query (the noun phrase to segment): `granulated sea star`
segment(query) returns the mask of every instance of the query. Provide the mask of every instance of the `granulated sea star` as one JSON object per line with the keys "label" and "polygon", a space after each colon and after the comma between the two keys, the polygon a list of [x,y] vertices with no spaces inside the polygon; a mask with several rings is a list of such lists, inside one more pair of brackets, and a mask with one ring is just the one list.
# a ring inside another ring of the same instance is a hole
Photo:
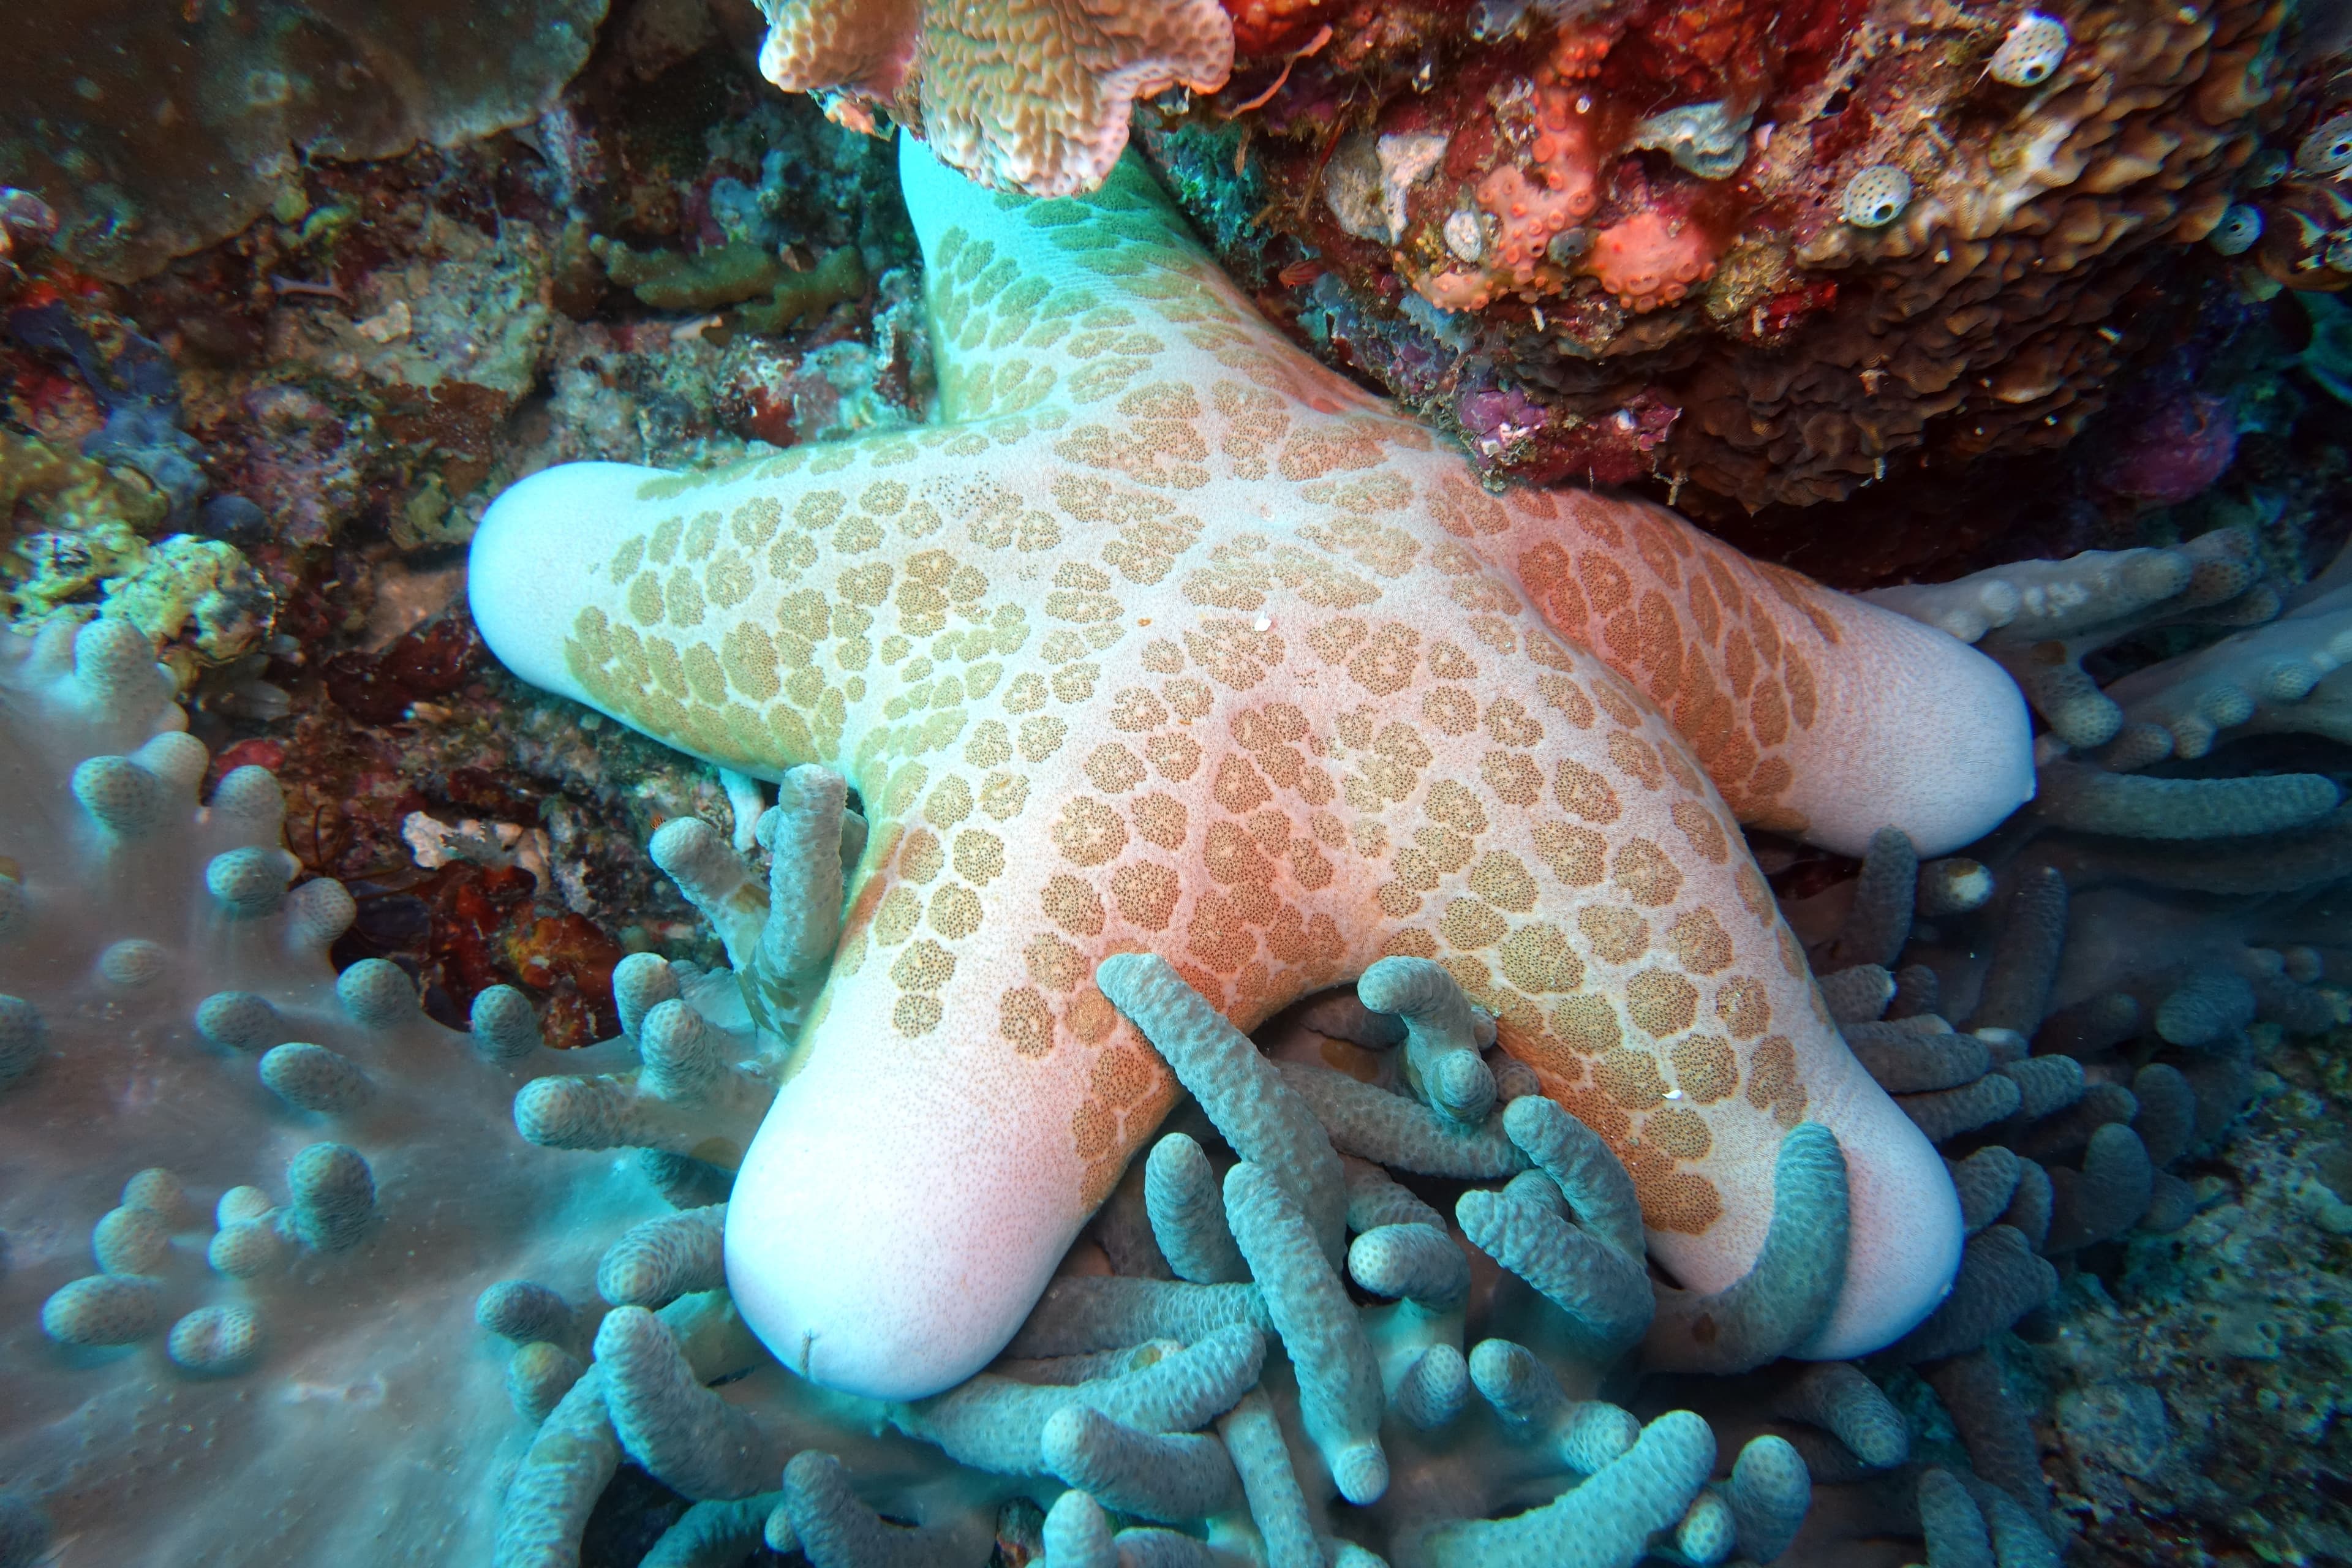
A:
{"label": "granulated sea star", "polygon": [[1132,154],[1093,196],[1049,201],[982,192],[908,142],[901,174],[925,255],[944,422],[686,475],[595,463],[547,470],[499,499],[475,542],[470,597],[485,637],[517,673],[723,767],[766,778],[819,761],[846,774],[872,820],[839,950],[785,1086],[744,1159],[727,1224],[729,1280],[743,1313],[787,1363],[822,1384],[882,1396],[918,1396],[961,1380],[996,1352],[1175,1092],[1170,1073],[1091,981],[1108,953],[1157,951],[1242,1027],[1391,953],[1436,958],[1499,1017],[1501,1044],[1614,1147],[1637,1181],[1654,1255],[1694,1288],[1722,1289],[1750,1267],[1770,1218],[1773,1157],[1789,1127],[1814,1119],[1834,1131],[1852,1164],[1853,1234],[1846,1289],[1810,1353],[1846,1357],[1893,1340],[1934,1306],[1958,1257],[1959,1213],[1941,1161],[1846,1051],[1738,834],[1735,816],[1855,852],[1890,823],[1933,854],[1975,838],[2032,792],[2026,717],[2008,678],[1953,638],[1739,556],[1658,508],[1574,492],[1484,492],[1459,454],[1295,350],[1213,267]]}

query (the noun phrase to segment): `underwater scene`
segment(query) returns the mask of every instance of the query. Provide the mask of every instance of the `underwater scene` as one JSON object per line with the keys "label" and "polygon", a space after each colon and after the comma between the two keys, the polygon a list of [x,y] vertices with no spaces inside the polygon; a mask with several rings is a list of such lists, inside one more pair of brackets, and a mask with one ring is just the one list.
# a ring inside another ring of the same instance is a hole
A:
{"label": "underwater scene", "polygon": [[0,70],[0,1568],[2352,1568],[2352,0],[102,0],[12,6]]}

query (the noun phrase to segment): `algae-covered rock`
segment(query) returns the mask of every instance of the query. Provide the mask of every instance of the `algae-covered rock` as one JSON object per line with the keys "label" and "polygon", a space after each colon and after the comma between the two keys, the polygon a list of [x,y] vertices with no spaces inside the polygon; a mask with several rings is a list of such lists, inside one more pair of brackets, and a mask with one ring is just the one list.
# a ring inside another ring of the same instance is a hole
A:
{"label": "algae-covered rock", "polygon": [[142,542],[138,561],[126,572],[103,583],[105,615],[128,619],[160,643],[185,642],[202,664],[223,664],[248,653],[269,630],[275,606],[272,595],[256,570],[231,543],[177,533],[150,547]]}
{"label": "algae-covered rock", "polygon": [[147,536],[171,514],[171,500],[141,476],[0,428],[0,599],[9,624],[26,630],[57,620],[82,620],[96,613],[128,619],[158,642],[179,644],[173,662],[185,677],[196,666],[226,663],[251,651],[268,629],[274,607],[269,591],[243,554],[229,543],[183,533],[154,542]]}
{"label": "algae-covered rock", "polygon": [[614,284],[630,289],[640,301],[659,310],[704,311],[741,304],[739,319],[745,329],[761,333],[778,332],[807,314],[861,293],[866,285],[863,263],[856,247],[840,247],[807,270],[793,270],[774,251],[750,240],[738,240],[691,255],[665,251],[639,251],[603,236],[587,242]]}
{"label": "algae-covered rock", "polygon": [[108,467],[32,437],[20,437],[0,428],[0,521],[6,524],[5,551],[0,551],[0,593],[5,593],[11,621],[25,626],[51,619],[62,606],[89,595],[103,579],[133,567],[145,548],[142,533],[162,522],[169,510],[169,501],[135,471]]}
{"label": "algae-covered rock", "polygon": [[37,191],[63,219],[56,244],[77,266],[117,280],[143,277],[270,212],[301,214],[298,157],[351,161],[399,154],[421,142],[448,146],[534,120],[586,59],[607,0],[413,0],[393,6],[364,0],[271,0],[253,7],[162,7],[105,0],[93,5],[10,7],[10,49],[0,59],[0,182]]}

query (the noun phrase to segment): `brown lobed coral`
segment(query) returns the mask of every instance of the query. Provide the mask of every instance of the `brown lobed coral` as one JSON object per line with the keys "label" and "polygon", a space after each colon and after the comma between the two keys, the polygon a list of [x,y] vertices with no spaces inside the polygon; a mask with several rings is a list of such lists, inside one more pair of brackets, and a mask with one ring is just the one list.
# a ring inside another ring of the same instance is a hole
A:
{"label": "brown lobed coral", "polygon": [[[2140,289],[2157,288],[2276,167],[2293,110],[2287,8],[2274,0],[2094,0],[2035,9],[1919,0],[1607,0],[1578,5],[1484,0],[1467,7],[1234,5],[1243,51],[1226,92],[1152,132],[1151,144],[1203,226],[1262,245],[1285,285],[1311,284],[1301,321],[1428,416],[1451,420],[1493,468],[1537,480],[1651,477],[1691,489],[1701,511],[1835,501],[1901,468],[1948,471],[1996,448],[2013,453],[2063,445],[2103,403],[2102,384],[2137,347]],[[1224,170],[1246,171],[1264,205],[1238,229],[1215,210],[1234,187]],[[2316,201],[2308,172],[2269,195],[2268,205]],[[1294,36],[1307,20],[1331,31],[1320,43]]]}

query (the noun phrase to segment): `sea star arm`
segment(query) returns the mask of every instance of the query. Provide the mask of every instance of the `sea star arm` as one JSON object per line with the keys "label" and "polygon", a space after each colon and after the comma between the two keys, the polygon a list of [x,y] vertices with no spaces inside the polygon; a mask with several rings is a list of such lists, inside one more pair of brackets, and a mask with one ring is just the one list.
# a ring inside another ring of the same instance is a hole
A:
{"label": "sea star arm", "polygon": [[1597,654],[1670,719],[1741,822],[1796,836],[1858,858],[1885,827],[1903,829],[1923,855],[1944,855],[1983,836],[2034,793],[2031,728],[2016,686],[1998,666],[1942,632],[1729,549],[1663,508],[1576,490],[1517,490],[1499,500],[1461,494],[1446,522],[1509,572],[1559,636]]}

